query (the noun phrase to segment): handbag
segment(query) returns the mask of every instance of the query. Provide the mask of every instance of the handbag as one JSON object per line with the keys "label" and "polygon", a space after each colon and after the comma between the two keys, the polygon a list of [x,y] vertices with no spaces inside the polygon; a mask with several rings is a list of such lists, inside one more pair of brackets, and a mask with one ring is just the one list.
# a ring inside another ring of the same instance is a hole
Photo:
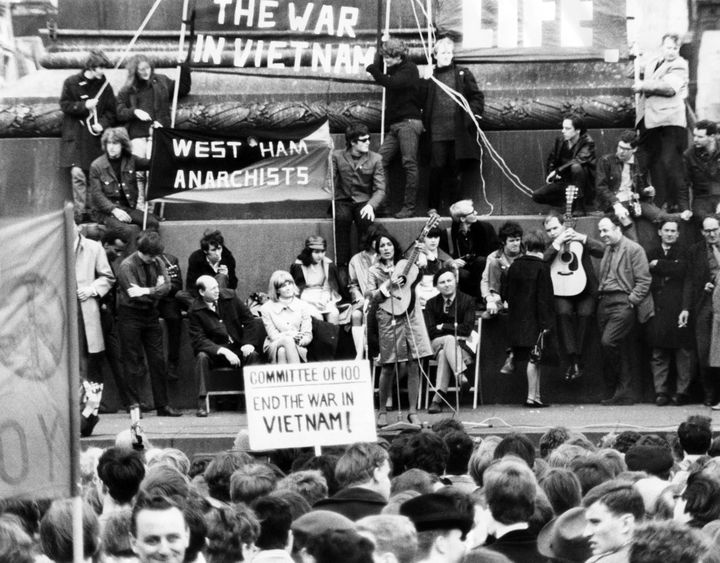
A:
{"label": "handbag", "polygon": [[535,344],[532,348],[530,352],[530,362],[537,364],[541,363],[542,361],[546,359],[547,352],[546,345],[546,336],[550,331],[546,329],[540,332],[537,339]]}

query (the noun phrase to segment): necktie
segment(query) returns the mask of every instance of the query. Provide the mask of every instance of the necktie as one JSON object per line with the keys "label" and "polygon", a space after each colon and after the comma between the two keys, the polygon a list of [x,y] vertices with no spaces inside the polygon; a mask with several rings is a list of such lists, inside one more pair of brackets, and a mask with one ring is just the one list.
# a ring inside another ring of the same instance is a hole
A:
{"label": "necktie", "polygon": [[445,314],[449,313],[450,308],[452,304],[452,300],[450,299],[445,299],[444,302],[444,309],[443,309]]}

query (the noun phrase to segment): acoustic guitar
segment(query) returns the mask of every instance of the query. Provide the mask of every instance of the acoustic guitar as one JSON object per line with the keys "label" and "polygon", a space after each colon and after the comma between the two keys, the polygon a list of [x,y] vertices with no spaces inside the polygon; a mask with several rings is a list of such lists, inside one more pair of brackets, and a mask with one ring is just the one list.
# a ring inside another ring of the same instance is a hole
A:
{"label": "acoustic guitar", "polygon": [[[419,254],[419,249],[417,245],[413,245],[413,249],[407,259],[401,259],[395,265],[394,272],[392,276],[395,279],[403,279],[404,283],[401,287],[391,286],[390,296],[379,304],[379,307],[389,314],[397,316],[406,312],[413,302],[414,294],[413,289],[415,282],[418,278],[419,270],[415,263]],[[435,214],[428,219],[416,241],[417,242],[422,242],[430,230],[438,224],[440,219],[439,215]]]}
{"label": "acoustic guitar", "polygon": [[[554,295],[561,297],[570,297],[578,295],[585,289],[587,282],[587,275],[582,265],[582,257],[584,249],[583,244],[578,241],[564,242],[551,265],[551,273]],[[578,187],[569,184],[566,189],[566,207],[564,215],[564,221],[566,228],[574,228],[576,222],[572,214],[572,204],[578,193]]]}

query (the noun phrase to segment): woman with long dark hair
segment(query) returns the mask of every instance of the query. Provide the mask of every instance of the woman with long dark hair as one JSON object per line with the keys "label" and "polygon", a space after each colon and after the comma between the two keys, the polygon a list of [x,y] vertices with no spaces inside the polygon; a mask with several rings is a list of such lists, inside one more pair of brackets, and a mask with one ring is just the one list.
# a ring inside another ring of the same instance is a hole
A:
{"label": "woman with long dark hair", "polygon": [[[407,375],[409,409],[408,420],[414,424],[419,424],[420,420],[417,413],[417,406],[419,391],[419,359],[432,354],[424,320],[418,308],[412,307],[406,311],[394,311],[391,305],[389,312],[381,307],[377,308],[376,314],[379,336],[381,372],[379,388],[379,410],[377,422],[378,427],[387,426],[387,400],[390,395],[396,369],[399,379]],[[402,252],[397,241],[390,234],[381,234],[372,242],[379,261],[370,268],[368,281],[369,297],[379,305],[388,300],[392,304],[396,298],[390,292],[405,287],[406,281],[395,272],[395,266],[401,257]]]}

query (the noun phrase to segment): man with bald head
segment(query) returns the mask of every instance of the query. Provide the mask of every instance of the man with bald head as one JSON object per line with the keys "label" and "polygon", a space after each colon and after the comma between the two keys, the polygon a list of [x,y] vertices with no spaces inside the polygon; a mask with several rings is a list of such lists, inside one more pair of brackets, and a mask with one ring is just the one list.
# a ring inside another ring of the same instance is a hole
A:
{"label": "man with bald head", "polygon": [[204,417],[208,415],[205,405],[207,377],[211,369],[218,367],[240,367],[244,364],[256,363],[259,359],[258,351],[264,337],[262,330],[262,322],[254,317],[247,306],[239,299],[234,291],[229,289],[220,289],[216,279],[208,275],[201,275],[195,283],[199,296],[192,304],[189,311],[189,331],[194,354],[196,358],[195,369],[198,387],[198,408],[195,416]]}

